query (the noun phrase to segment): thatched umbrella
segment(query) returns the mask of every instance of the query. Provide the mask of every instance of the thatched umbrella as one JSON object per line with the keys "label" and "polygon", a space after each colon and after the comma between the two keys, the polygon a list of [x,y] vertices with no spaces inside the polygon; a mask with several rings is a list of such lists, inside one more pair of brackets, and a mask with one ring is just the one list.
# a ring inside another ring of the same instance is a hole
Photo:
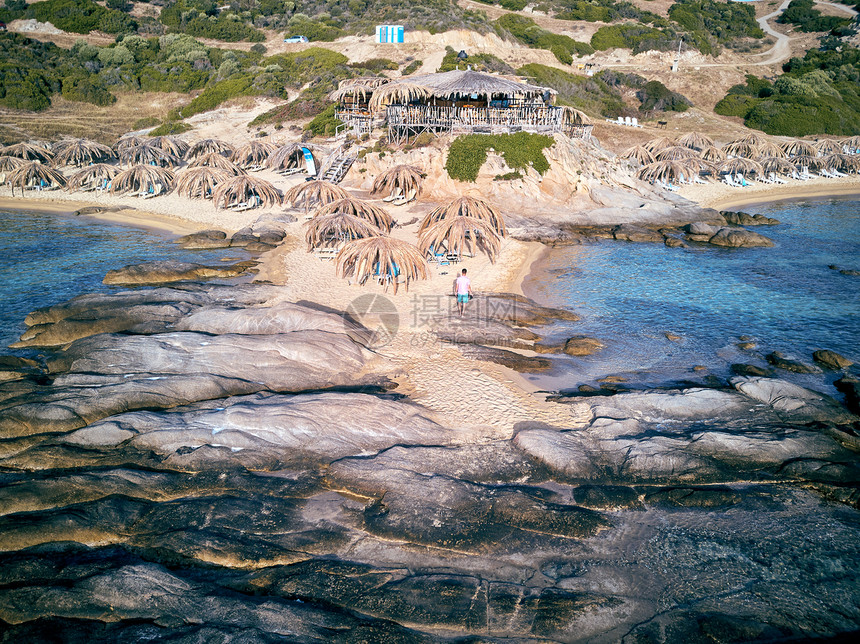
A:
{"label": "thatched umbrella", "polygon": [[828,169],[836,169],[843,172],[851,172],[856,173],[860,172],[860,155],[855,155],[840,153],[836,153],[826,156],[824,160]]}
{"label": "thatched umbrella", "polygon": [[246,168],[263,166],[271,153],[275,151],[276,147],[273,143],[252,140],[234,151],[231,156],[231,160],[241,167]]}
{"label": "thatched umbrella", "polygon": [[418,246],[425,253],[444,247],[450,252],[458,254],[475,254],[477,250],[485,252],[493,264],[501,246],[500,237],[488,222],[468,216],[460,216],[439,220],[427,227],[420,235]]}
{"label": "thatched umbrella", "polygon": [[129,148],[136,147],[145,143],[150,139],[147,137],[141,137],[134,135],[128,135],[120,138],[114,146],[114,150],[118,155]]}
{"label": "thatched umbrella", "polygon": [[195,160],[188,164],[188,168],[210,167],[225,170],[235,175],[245,174],[245,171],[234,163],[229,159],[216,152],[201,153]]}
{"label": "thatched umbrella", "polygon": [[718,162],[726,159],[726,155],[724,151],[715,146],[710,146],[703,148],[700,152],[700,156],[703,160],[711,162]]}
{"label": "thatched umbrella", "polygon": [[860,136],[852,136],[847,138],[846,138],[841,141],[842,145],[850,150],[860,150]]}
{"label": "thatched umbrella", "polygon": [[788,157],[801,156],[817,156],[817,151],[815,148],[810,142],[802,140],[795,140],[793,141],[785,142],[780,146],[784,152]]}
{"label": "thatched umbrella", "polygon": [[120,169],[112,165],[102,163],[98,163],[84,167],[69,178],[67,186],[67,190],[71,191],[85,188],[96,187],[100,185],[105,186],[120,172]]}
{"label": "thatched umbrella", "polygon": [[407,104],[414,100],[430,97],[431,93],[426,87],[410,82],[403,81],[389,83],[375,90],[369,104],[369,110],[374,111],[380,110],[390,104]]}
{"label": "thatched umbrella", "polygon": [[698,132],[690,132],[677,138],[676,145],[697,150],[702,150],[708,147],[714,146],[714,141],[705,135]]}
{"label": "thatched umbrella", "polygon": [[55,152],[54,165],[58,167],[71,165],[80,166],[89,164],[111,158],[113,156],[113,152],[111,148],[105,145],[85,139],[73,139],[59,142],[55,147]]}
{"label": "thatched umbrella", "polygon": [[371,89],[376,88],[391,82],[390,78],[379,76],[365,76],[367,77],[362,77],[340,80],[338,87],[342,88],[355,85],[359,85],[371,88]]}
{"label": "thatched umbrella", "polygon": [[749,174],[761,174],[763,170],[762,166],[758,162],[747,158],[738,157],[725,160],[716,166],[717,173],[726,174],[734,174],[738,173]]}
{"label": "thatched umbrella", "polygon": [[723,146],[722,150],[729,156],[751,159],[759,156],[757,145],[744,140],[735,140]]}
{"label": "thatched umbrella", "polygon": [[138,164],[117,174],[111,182],[110,194],[131,192],[163,194],[169,192],[174,180],[174,174],[171,170],[157,166],[145,164]]}
{"label": "thatched umbrella", "polygon": [[653,153],[642,145],[636,145],[627,149],[622,153],[621,158],[636,160],[641,166],[656,161],[655,157]]}
{"label": "thatched umbrella", "polygon": [[329,100],[333,102],[340,102],[347,97],[359,97],[363,100],[374,92],[374,88],[365,84],[352,82],[341,86],[328,95]]}
{"label": "thatched umbrella", "polygon": [[765,140],[757,146],[759,157],[772,158],[774,157],[779,158],[785,158],[785,153],[781,147],[772,141],[769,140]]}
{"label": "thatched umbrella", "polygon": [[821,157],[813,155],[798,155],[789,158],[790,162],[798,169],[803,169],[804,167],[812,169],[817,169],[825,167],[824,157]]}
{"label": "thatched umbrella", "polygon": [[216,186],[213,193],[213,201],[216,207],[226,208],[234,204],[246,203],[256,196],[258,206],[269,207],[281,204],[281,193],[274,185],[263,179],[244,174],[232,177]]}
{"label": "thatched umbrella", "polygon": [[215,187],[234,176],[230,171],[211,167],[204,166],[202,167],[188,168],[179,174],[176,185],[176,193],[191,198],[211,198]]}
{"label": "thatched umbrella", "polygon": [[318,215],[306,223],[307,229],[305,238],[310,251],[318,247],[335,246],[342,242],[367,237],[380,236],[385,233],[368,220],[345,212],[333,212],[328,214]]}
{"label": "thatched umbrella", "polygon": [[640,179],[651,182],[664,181],[675,181],[692,176],[693,171],[685,165],[683,161],[679,160],[660,160],[644,166],[640,169],[638,175]]}
{"label": "thatched umbrella", "polygon": [[120,152],[120,161],[124,164],[140,164],[167,167],[178,166],[181,162],[180,158],[155,146],[145,143],[140,145],[127,148]]}
{"label": "thatched umbrella", "polygon": [[25,160],[18,157],[9,156],[0,156],[0,171],[7,172],[15,169],[26,163]]}
{"label": "thatched umbrella", "polygon": [[327,215],[332,213],[341,212],[354,215],[370,222],[386,233],[390,231],[394,223],[389,213],[383,209],[362,200],[351,197],[346,197],[321,205],[315,216]]}
{"label": "thatched umbrella", "polygon": [[693,157],[698,157],[698,152],[692,148],[681,146],[670,146],[672,147],[665,148],[657,152],[656,157],[657,160],[676,160],[685,159]]}
{"label": "thatched umbrella", "polygon": [[421,169],[413,165],[401,164],[390,168],[375,178],[371,192],[371,194],[380,194],[384,193],[393,194],[395,190],[399,190],[401,194],[405,195],[414,190],[418,195],[422,188],[422,180],[426,175]]}
{"label": "thatched umbrella", "polygon": [[309,210],[310,205],[316,204],[326,204],[341,199],[349,198],[349,194],[342,188],[327,181],[315,179],[298,184],[289,190],[284,196],[284,202],[296,207],[300,204],[304,205],[305,211]]}
{"label": "thatched umbrella", "polygon": [[66,179],[61,173],[38,160],[35,160],[27,162],[15,169],[11,171],[7,177],[7,182],[11,184],[13,191],[15,187],[19,187],[23,190],[27,186],[34,185],[40,187],[62,186],[66,184]]}
{"label": "thatched umbrella", "polygon": [[40,146],[25,142],[15,144],[4,147],[0,151],[1,155],[15,157],[28,161],[40,161],[44,163],[50,162],[54,155],[48,150]]}
{"label": "thatched umbrella", "polygon": [[[275,171],[304,167],[305,161],[303,147],[307,147],[313,156],[313,148],[307,144],[303,145],[296,143],[291,143],[282,146],[276,149],[269,155],[265,165],[268,168]],[[319,165],[318,160],[314,157],[315,165]]]}
{"label": "thatched umbrella", "polygon": [[227,143],[217,139],[204,139],[195,143],[189,147],[185,154],[185,160],[195,159],[205,154],[212,153],[228,156],[233,153],[234,148]]}
{"label": "thatched umbrella", "polygon": [[788,175],[792,175],[796,168],[793,163],[783,157],[766,157],[758,160],[762,167],[764,173],[776,173]]}
{"label": "thatched umbrella", "polygon": [[843,149],[841,142],[833,139],[822,139],[815,142],[814,146],[819,155],[826,156],[826,155],[842,153]]}
{"label": "thatched umbrella", "polygon": [[164,151],[174,156],[182,158],[189,148],[189,144],[184,141],[173,136],[164,135],[151,138],[147,143]]}
{"label": "thatched umbrella", "polygon": [[337,272],[341,277],[352,278],[361,284],[374,274],[385,276],[397,273],[405,278],[407,291],[410,280],[416,279],[429,279],[429,269],[423,253],[415,246],[407,242],[385,236],[375,236],[350,241],[337,255]]}
{"label": "thatched umbrella", "polygon": [[643,144],[644,147],[651,152],[656,154],[658,151],[675,145],[673,141],[667,137],[661,136],[650,140]]}
{"label": "thatched umbrella", "polygon": [[433,210],[423,220],[419,228],[418,234],[420,235],[434,223],[442,219],[464,216],[473,217],[485,221],[503,238],[506,234],[506,229],[503,217],[494,207],[482,199],[474,197],[463,196]]}
{"label": "thatched umbrella", "polygon": [[765,139],[760,135],[756,133],[752,132],[740,138],[735,140],[734,142],[739,143],[745,143],[754,146],[759,146]]}

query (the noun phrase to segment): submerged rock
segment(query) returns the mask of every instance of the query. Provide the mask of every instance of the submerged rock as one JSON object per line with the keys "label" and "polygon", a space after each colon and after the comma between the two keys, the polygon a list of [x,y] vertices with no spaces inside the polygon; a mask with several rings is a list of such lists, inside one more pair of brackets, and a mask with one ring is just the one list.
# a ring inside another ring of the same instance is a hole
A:
{"label": "submerged rock", "polygon": [[773,225],[777,225],[781,223],[779,220],[767,217],[760,214],[751,215],[744,212],[721,211],[720,213],[726,220],[728,224],[739,226]]}
{"label": "submerged rock", "polygon": [[789,359],[782,353],[778,351],[774,351],[766,356],[767,362],[778,368],[797,373],[815,373],[819,371],[818,369],[794,360]]}
{"label": "submerged rock", "polygon": [[630,224],[623,224],[613,229],[613,236],[616,240],[636,242],[664,242],[663,235],[653,230]]}
{"label": "submerged rock", "polygon": [[853,361],[837,353],[830,350],[817,350],[813,352],[813,360],[825,368],[833,370],[842,370],[854,365]]}
{"label": "submerged rock", "polygon": [[225,232],[220,230],[205,230],[180,237],[173,242],[186,249],[211,249],[226,248],[231,245],[230,240]]}

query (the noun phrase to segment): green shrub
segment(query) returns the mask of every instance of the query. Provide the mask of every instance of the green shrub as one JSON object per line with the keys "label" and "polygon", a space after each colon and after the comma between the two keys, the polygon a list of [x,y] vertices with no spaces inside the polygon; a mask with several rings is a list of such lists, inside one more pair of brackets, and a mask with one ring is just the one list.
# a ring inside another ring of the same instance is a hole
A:
{"label": "green shrub", "polygon": [[382,58],[374,58],[362,62],[350,64],[350,67],[358,69],[366,70],[372,73],[378,73],[384,70],[394,70],[398,69],[399,65],[390,59]]}
{"label": "green shrub", "polygon": [[251,46],[250,51],[263,55],[267,52],[266,46],[261,43],[257,43]]}
{"label": "green shrub", "polygon": [[180,121],[168,120],[158,127],[149,132],[149,136],[156,136],[177,135],[188,131],[193,128],[189,125]]}
{"label": "green shrub", "polygon": [[749,113],[760,101],[758,98],[743,94],[728,94],[715,105],[714,109],[715,113],[726,116],[735,116],[745,118]]}
{"label": "green shrub", "polygon": [[506,14],[495,21],[497,27],[508,32],[516,39],[532,48],[551,50],[561,62],[565,62],[557,52],[566,52],[563,56],[572,60],[572,55],[582,56],[594,53],[593,47],[589,44],[576,41],[570,37],[554,33],[539,27],[531,18],[515,14]]}
{"label": "green shrub", "polygon": [[776,21],[780,23],[796,25],[801,32],[819,32],[830,31],[845,27],[850,24],[851,19],[832,16],[823,16],[820,11],[814,9],[814,0],[792,0],[787,8]]}
{"label": "green shrub", "polygon": [[503,181],[518,180],[523,178],[523,175],[517,171],[511,172],[495,176],[493,180],[496,181]]}
{"label": "green shrub", "polygon": [[642,89],[636,92],[636,96],[641,101],[640,110],[644,112],[653,110],[683,112],[690,108],[693,104],[684,96],[667,88],[657,80],[647,82]]}
{"label": "green shrub", "polygon": [[401,75],[406,76],[413,74],[423,65],[423,61],[417,59],[409,62],[401,71]]}
{"label": "green shrub", "polygon": [[99,80],[97,76],[93,77],[81,76],[70,76],[63,80],[62,87],[62,94],[64,98],[71,101],[92,103],[96,105],[103,106],[111,105],[117,101],[116,97],[93,79]]}
{"label": "green shrub", "polygon": [[501,154],[509,167],[516,171],[532,167],[541,174],[545,173],[550,166],[542,150],[555,144],[553,138],[548,136],[520,132],[515,134],[491,135],[474,134],[457,137],[451,144],[445,166],[450,177],[459,181],[474,182],[487,157],[488,150],[492,149]]}
{"label": "green shrub", "polygon": [[94,30],[99,30],[109,33],[125,33],[135,31],[137,27],[136,22],[130,17],[120,11],[103,7],[90,0],[46,0],[30,5],[27,11],[27,16],[42,22],[50,22],[59,29],[75,33],[86,34]]}
{"label": "green shrub", "polygon": [[446,54],[439,68],[438,72],[443,72],[458,69],[461,65],[464,69],[468,64],[474,71],[489,72],[494,72],[508,74],[514,74],[514,69],[495,55],[487,53],[482,53],[469,55],[464,64],[457,57],[458,52],[449,46],[446,49]]}
{"label": "green shrub", "polygon": [[329,42],[346,35],[346,32],[335,24],[306,19],[295,19],[295,15],[290,21],[285,37],[304,35],[311,41],[316,41]]}
{"label": "green shrub", "polygon": [[591,46],[596,50],[605,50],[619,48],[631,49],[635,54],[650,50],[671,51],[677,47],[677,37],[672,30],[654,28],[639,24],[625,24],[601,27],[591,38]]}
{"label": "green shrub", "polygon": [[744,38],[762,39],[765,35],[756,21],[754,7],[738,2],[716,2],[712,0],[678,0],[669,9],[668,16],[688,32],[688,40],[694,42],[698,49],[706,54],[718,54],[718,45],[732,42]]}
{"label": "green shrub", "polygon": [[550,51],[561,63],[569,65],[573,63],[573,57],[568,50],[558,45],[553,45],[550,49]]}
{"label": "green shrub", "polygon": [[207,0],[179,0],[172,5],[163,9],[159,16],[159,21],[173,31],[181,32],[190,36],[215,39],[230,42],[246,41],[255,42],[261,42],[265,40],[264,34],[246,23],[235,13],[230,10],[218,11],[214,3]]}
{"label": "green shrub", "polygon": [[213,109],[228,99],[252,94],[252,79],[246,75],[222,81],[213,86],[207,88],[187,105],[180,110],[180,115],[184,118]]}
{"label": "green shrub", "polygon": [[335,117],[335,113],[336,105],[333,103],[328,106],[309,123],[308,128],[315,136],[333,136],[338,126],[343,122]]}

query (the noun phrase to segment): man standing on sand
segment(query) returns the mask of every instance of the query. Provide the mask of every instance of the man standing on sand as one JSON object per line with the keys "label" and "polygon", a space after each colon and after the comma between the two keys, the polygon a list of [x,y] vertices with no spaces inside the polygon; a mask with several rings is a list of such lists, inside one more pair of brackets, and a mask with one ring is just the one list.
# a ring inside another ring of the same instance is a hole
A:
{"label": "man standing on sand", "polygon": [[467,269],[463,268],[459,277],[455,280],[454,289],[457,300],[458,312],[461,317],[464,313],[466,304],[472,295],[471,283],[469,278],[466,276],[467,272]]}

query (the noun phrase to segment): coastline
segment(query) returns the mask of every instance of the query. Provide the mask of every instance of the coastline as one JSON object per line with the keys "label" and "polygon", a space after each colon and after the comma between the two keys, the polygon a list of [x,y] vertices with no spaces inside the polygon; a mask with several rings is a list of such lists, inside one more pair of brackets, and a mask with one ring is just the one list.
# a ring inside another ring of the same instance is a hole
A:
{"label": "coastline", "polygon": [[721,210],[728,210],[784,200],[795,200],[817,198],[860,196],[860,175],[852,175],[846,178],[830,179],[821,177],[807,181],[800,182],[789,179],[790,183],[775,186],[769,184],[755,183],[743,188],[735,188],[718,183],[710,183],[706,185],[688,185],[680,187],[677,194],[694,202],[703,207]]}

